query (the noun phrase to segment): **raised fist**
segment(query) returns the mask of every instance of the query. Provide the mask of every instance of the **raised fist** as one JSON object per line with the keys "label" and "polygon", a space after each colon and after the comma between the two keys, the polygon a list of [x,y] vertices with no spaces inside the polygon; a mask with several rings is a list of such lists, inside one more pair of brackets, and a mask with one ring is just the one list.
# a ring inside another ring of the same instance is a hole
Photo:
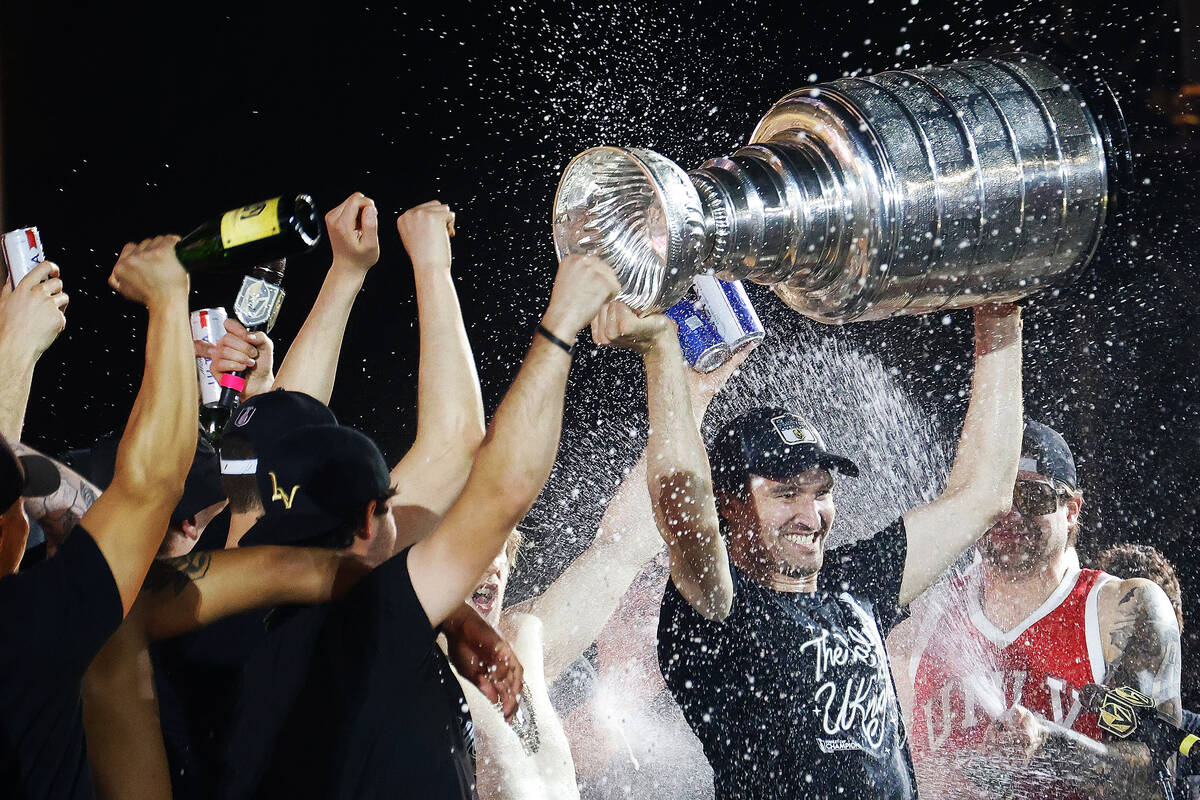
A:
{"label": "raised fist", "polygon": [[612,269],[599,257],[581,255],[568,255],[560,263],[549,304],[543,320],[543,325],[558,337],[567,340],[573,340],[578,332],[594,318],[601,307],[615,296],[621,289],[621,285]]}
{"label": "raised fist", "polygon": [[189,276],[176,256],[174,247],[181,237],[173,235],[164,235],[145,240],[138,244],[128,243],[122,250],[109,278],[109,284],[125,298],[148,307],[173,299],[186,299],[189,288]]}
{"label": "raised fist", "polygon": [[364,273],[378,262],[380,255],[380,247],[378,233],[378,212],[375,202],[360,192],[356,192],[325,215],[325,222],[333,253],[333,268],[342,268]]}
{"label": "raised fist", "polygon": [[430,268],[449,270],[451,262],[450,238],[454,235],[455,214],[448,205],[432,200],[408,210],[397,221],[397,228],[415,269]]}
{"label": "raised fist", "polygon": [[623,302],[610,302],[601,308],[591,325],[593,338],[597,345],[628,349],[644,355],[663,342],[670,343],[676,341],[676,330],[674,322],[663,314],[652,314],[640,317]]}
{"label": "raised fist", "polygon": [[218,383],[223,375],[248,370],[245,376],[246,384],[240,396],[245,399],[270,390],[274,382],[273,363],[273,341],[263,332],[248,332],[238,320],[231,318],[225,321],[226,334],[214,345],[200,341],[195,342],[196,356],[211,359],[209,370]]}

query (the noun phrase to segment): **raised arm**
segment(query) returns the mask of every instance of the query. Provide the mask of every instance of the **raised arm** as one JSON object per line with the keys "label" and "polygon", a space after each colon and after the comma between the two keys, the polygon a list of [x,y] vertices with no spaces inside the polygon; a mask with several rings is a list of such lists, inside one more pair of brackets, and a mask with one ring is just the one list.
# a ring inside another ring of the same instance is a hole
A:
{"label": "raised arm", "polygon": [[[100,495],[101,491],[78,473],[53,459],[49,459],[58,470],[60,479],[59,488],[52,494],[44,497],[26,498],[24,503],[27,514],[39,522],[49,539],[56,547],[61,546],[70,532]],[[13,443],[12,448],[17,455],[41,454],[23,444]]]}
{"label": "raised arm", "polygon": [[278,370],[274,387],[305,393],[327,405],[331,399],[343,337],[350,312],[368,271],[379,260],[378,213],[375,203],[359,191],[325,215],[325,221],[333,252],[333,261],[314,304]]}
{"label": "raised arm", "polygon": [[931,585],[956,559],[1009,510],[1016,476],[1023,428],[1022,395],[1022,348],[1020,308],[1014,305],[990,305],[975,308],[975,364],[970,400],[951,472],[942,494],[929,504],[911,510],[903,516],[907,534],[907,552],[899,598],[901,604],[907,604]]}
{"label": "raised arm", "polygon": [[[543,625],[546,677],[551,681],[579,657],[596,638],[612,616],[632,583],[646,566],[663,548],[647,486],[646,457],[644,453],[621,483],[605,511],[592,544],[540,595],[515,607],[540,618]],[[704,375],[685,369],[695,424],[699,426],[711,400],[746,358],[751,349],[743,349],[716,371]],[[593,335],[597,343],[625,347],[629,331],[622,332],[621,322],[640,326],[644,323],[630,313],[617,316],[610,308],[602,311],[593,327]],[[666,318],[648,318],[650,328],[661,327]]]}
{"label": "raised arm", "polygon": [[42,354],[65,328],[66,321],[64,311],[68,303],[68,295],[62,291],[63,285],[57,265],[48,261],[40,264],[23,278],[14,290],[6,280],[0,281],[0,377],[0,433],[10,442],[18,442],[21,436],[35,365]]}
{"label": "raised arm", "polygon": [[[516,524],[522,519],[544,486],[555,458],[560,434],[565,384],[572,357],[546,335],[537,333],[518,374],[499,407],[462,492],[430,536],[413,546],[407,561],[414,590],[433,626],[440,624],[470,594]],[[562,261],[542,327],[558,341],[573,342],[578,333],[620,286],[611,269],[598,258],[571,255]]]}
{"label": "raised arm", "polygon": [[196,411],[198,404],[193,345],[188,320],[189,277],[173,253],[177,236],[160,236],[137,245],[126,244],[108,282],[127,298],[146,305],[149,313],[145,364],[142,383],[118,448],[113,479],[109,487],[82,517],[81,524],[91,534],[105,558],[116,582],[125,613],[129,612],[169,524],[170,514],[181,496],[197,441]]}
{"label": "raised arm", "polygon": [[287,604],[313,604],[327,602],[340,596],[370,570],[363,562],[345,553],[321,548],[258,546],[211,552],[204,551],[155,562],[151,567],[139,600],[147,639],[152,642],[181,635],[235,614]]}
{"label": "raised arm", "polygon": [[404,541],[413,542],[423,538],[436,526],[463,488],[486,431],[481,390],[454,283],[451,276],[451,245],[455,216],[448,206],[433,200],[408,210],[396,224],[413,265],[419,316],[420,348],[417,401],[417,432],[412,447],[390,472],[398,493],[390,505]]}

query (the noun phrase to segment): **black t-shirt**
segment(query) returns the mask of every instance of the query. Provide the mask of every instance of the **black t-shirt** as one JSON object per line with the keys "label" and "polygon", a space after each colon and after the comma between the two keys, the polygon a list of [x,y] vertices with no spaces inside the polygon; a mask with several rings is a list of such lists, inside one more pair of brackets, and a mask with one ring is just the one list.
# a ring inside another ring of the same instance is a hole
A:
{"label": "black t-shirt", "polygon": [[730,615],[722,622],[709,621],[695,611],[668,580],[659,623],[659,658],[663,676],[713,766],[716,795],[719,799],[906,800],[916,797],[915,780],[883,640],[902,615],[898,598],[906,552],[906,533],[901,519],[873,538],[826,552],[816,594],[778,593],[756,584],[731,565],[735,595]]}
{"label": "black t-shirt", "polygon": [[0,798],[95,798],[88,764],[81,712],[81,679],[94,657],[123,621],[121,597],[107,562],[89,533],[78,525],[54,557],[0,581]]}
{"label": "black t-shirt", "polygon": [[372,571],[341,599],[333,603],[285,611],[247,664],[237,717],[229,748],[227,798],[289,798],[474,798],[473,732],[465,700],[408,577],[407,549]]}

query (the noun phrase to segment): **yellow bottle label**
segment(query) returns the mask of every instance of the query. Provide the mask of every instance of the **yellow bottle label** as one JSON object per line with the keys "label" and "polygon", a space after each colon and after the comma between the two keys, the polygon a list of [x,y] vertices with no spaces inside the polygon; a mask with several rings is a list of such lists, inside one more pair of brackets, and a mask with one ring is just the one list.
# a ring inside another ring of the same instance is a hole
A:
{"label": "yellow bottle label", "polygon": [[226,212],[221,219],[221,236],[223,248],[227,249],[278,234],[280,230],[278,215],[279,196],[271,199]]}

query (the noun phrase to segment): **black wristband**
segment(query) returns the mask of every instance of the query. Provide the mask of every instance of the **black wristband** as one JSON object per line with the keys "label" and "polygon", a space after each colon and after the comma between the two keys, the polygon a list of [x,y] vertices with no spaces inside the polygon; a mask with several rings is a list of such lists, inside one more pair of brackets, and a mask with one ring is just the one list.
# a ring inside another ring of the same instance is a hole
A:
{"label": "black wristband", "polygon": [[541,324],[537,325],[536,332],[544,337],[549,341],[560,348],[573,358],[574,345],[570,344],[559,338]]}

